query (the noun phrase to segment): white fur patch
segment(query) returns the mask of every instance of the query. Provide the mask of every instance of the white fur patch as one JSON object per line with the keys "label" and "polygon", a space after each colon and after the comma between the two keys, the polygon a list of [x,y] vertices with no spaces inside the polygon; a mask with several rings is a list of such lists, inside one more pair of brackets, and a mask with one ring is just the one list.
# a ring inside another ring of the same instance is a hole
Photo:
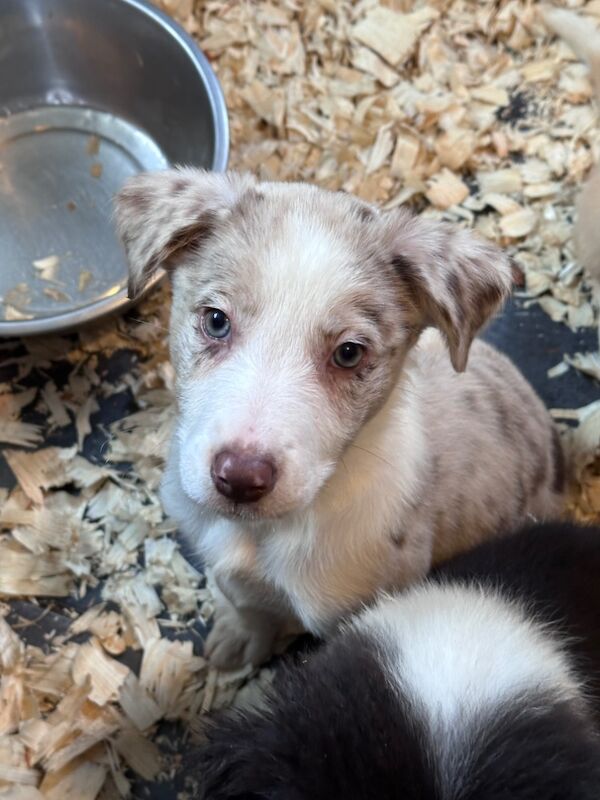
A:
{"label": "white fur patch", "polygon": [[582,692],[571,670],[568,658],[550,631],[527,616],[525,610],[516,603],[509,602],[498,593],[471,586],[424,584],[398,596],[385,598],[361,616],[355,624],[357,628],[374,637],[382,645],[391,682],[423,710],[443,781],[452,784],[457,778],[456,769],[472,752],[478,730],[503,704],[528,692],[548,691],[560,700],[579,700]]}

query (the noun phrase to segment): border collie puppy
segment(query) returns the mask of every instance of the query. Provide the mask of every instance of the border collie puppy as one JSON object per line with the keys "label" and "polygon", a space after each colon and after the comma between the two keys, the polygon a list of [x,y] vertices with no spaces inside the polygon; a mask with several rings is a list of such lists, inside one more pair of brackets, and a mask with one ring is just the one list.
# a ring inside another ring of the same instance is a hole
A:
{"label": "border collie puppy", "polygon": [[427,582],[396,595],[384,597],[354,620],[304,664],[287,668],[259,710],[230,713],[208,730],[208,742],[199,755],[197,770],[209,800],[599,800],[600,784],[600,529],[548,523],[481,546],[444,564]]}
{"label": "border collie puppy", "polygon": [[177,420],[161,490],[163,506],[213,573],[219,590],[215,622],[204,651],[216,667],[228,668],[267,659],[278,636],[294,629],[328,636],[344,618],[383,591],[396,591],[423,577],[434,564],[528,519],[553,518],[560,513],[564,477],[561,447],[550,416],[529,384],[507,358],[474,337],[511,291],[512,272],[506,254],[465,230],[413,215],[405,209],[383,212],[346,194],[329,192],[307,184],[261,183],[249,175],[182,169],[139,175],[129,180],[117,199],[117,223],[129,258],[132,293],[163,265],[174,280],[169,347],[176,375]]}

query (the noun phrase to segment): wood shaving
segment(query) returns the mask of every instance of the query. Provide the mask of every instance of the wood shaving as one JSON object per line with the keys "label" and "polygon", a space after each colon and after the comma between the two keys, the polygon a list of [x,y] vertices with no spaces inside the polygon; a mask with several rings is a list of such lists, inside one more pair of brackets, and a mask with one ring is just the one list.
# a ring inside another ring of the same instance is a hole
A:
{"label": "wood shaving", "polygon": [[60,263],[59,257],[55,255],[51,255],[44,258],[33,261],[33,266],[37,272],[40,279],[48,281],[55,281],[57,277],[57,274]]}
{"label": "wood shaving", "polygon": [[[0,614],[0,800],[108,800],[131,793],[134,774],[153,781],[163,767],[159,731],[163,719],[177,720],[186,732],[202,728],[205,713],[232,703],[256,702],[271,673],[265,669],[250,683],[251,669],[227,675],[210,670],[201,654],[201,640],[215,604],[204,577],[183,557],[172,523],[164,517],[157,495],[173,421],[173,371],[167,353],[169,290],[165,286],[126,318],[105,320],[81,330],[76,337],[29,338],[10,360],[18,378],[0,386],[0,438],[17,486],[0,494],[0,596],[27,602],[44,620],[54,613],[47,597],[85,603],[85,610],[65,612],[62,626],[45,628],[44,648],[28,640],[28,620]],[[232,137],[231,168],[254,171],[261,179],[307,180],[333,190],[344,190],[391,209],[406,202],[433,217],[469,226],[507,249],[524,273],[527,303],[536,303],[560,325],[597,325],[598,303],[574,254],[572,235],[573,205],[581,184],[600,151],[599,126],[586,72],[565,45],[549,35],[530,0],[503,0],[497,4],[464,0],[388,0],[232,3],[227,0],[164,0],[161,4],[201,44],[214,66],[226,94]],[[600,403],[555,412],[577,475],[569,505],[575,518],[600,521]],[[557,377],[571,367],[598,378],[594,354],[572,354],[550,371]],[[3,301],[6,319],[27,319],[28,286]],[[124,409],[104,431],[91,424],[96,407],[115,403]],[[19,389],[34,370],[51,376],[41,392]],[[577,3],[583,11],[600,19],[600,2]],[[64,447],[39,446],[57,428]],[[85,292],[93,273],[82,268],[77,291]],[[87,148],[91,161],[99,154],[100,140],[91,136]],[[100,178],[101,164],[94,160],[89,172]],[[130,359],[122,370],[116,366],[123,352]]]}
{"label": "wood shaving", "polygon": [[82,270],[79,275],[78,282],[78,291],[83,293],[92,280],[93,276],[89,270]]}
{"label": "wood shaving", "polygon": [[46,404],[47,409],[50,415],[50,421],[56,425],[62,427],[70,423],[70,418],[65,403],[63,402],[53,381],[48,381],[42,389],[42,397]]}
{"label": "wood shaving", "polygon": [[421,34],[439,14],[434,8],[425,7],[408,14],[401,14],[383,6],[377,6],[365,14],[364,18],[355,24],[351,32],[352,37],[356,40],[370,48],[392,65],[396,66],[406,60],[411,54]]}
{"label": "wood shaving", "polygon": [[446,209],[459,204],[466,199],[469,194],[469,190],[465,183],[452,172],[448,169],[444,169],[439,173],[431,178],[428,183],[428,187],[425,195],[431,204],[437,208]]}
{"label": "wood shaving", "polygon": [[34,318],[33,315],[22,311],[8,303],[5,302],[4,307],[4,319],[8,321],[23,320],[30,320]]}
{"label": "wood shaving", "polygon": [[26,447],[38,444],[42,441],[42,430],[40,426],[30,423],[25,423],[18,420],[7,419],[0,416],[0,442],[2,443]]}
{"label": "wood shaving", "polygon": [[100,139],[95,135],[91,135],[88,140],[86,147],[86,151],[88,155],[93,156],[98,154],[100,147]]}
{"label": "wood shaving", "polygon": [[35,388],[15,393],[0,393],[0,443],[9,444],[26,447],[38,444],[42,441],[42,430],[39,425],[23,422],[19,418],[21,411],[32,403],[36,395],[36,390]]}
{"label": "wood shaving", "polygon": [[4,314],[8,313],[8,308],[13,308],[15,311],[20,312],[31,303],[30,287],[27,283],[23,282],[16,285],[5,293],[3,300],[7,310]]}
{"label": "wood shaving", "polygon": [[55,287],[45,287],[43,290],[43,294],[56,302],[61,302],[63,303],[72,301],[69,295]]}
{"label": "wood shaving", "polygon": [[594,378],[598,381],[600,381],[600,352],[594,353],[577,353],[573,356],[566,356],[566,362],[581,372]]}
{"label": "wood shaving", "polygon": [[569,365],[564,360],[548,370],[547,371],[547,377],[551,379],[562,376],[564,374],[569,371]]}
{"label": "wood shaving", "polygon": [[538,220],[536,212],[532,209],[527,208],[504,215],[499,223],[501,232],[506,236],[512,238],[520,238],[528,235],[535,229]]}
{"label": "wood shaving", "polygon": [[75,422],[77,433],[77,440],[78,448],[81,449],[85,438],[91,432],[92,428],[90,418],[92,414],[99,410],[98,404],[94,396],[90,395],[78,410],[76,415]]}

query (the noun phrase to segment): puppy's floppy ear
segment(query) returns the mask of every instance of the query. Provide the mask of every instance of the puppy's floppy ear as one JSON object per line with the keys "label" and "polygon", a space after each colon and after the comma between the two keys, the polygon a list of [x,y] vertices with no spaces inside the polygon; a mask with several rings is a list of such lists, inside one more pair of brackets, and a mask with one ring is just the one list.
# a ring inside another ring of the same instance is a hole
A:
{"label": "puppy's floppy ear", "polygon": [[243,194],[257,184],[250,174],[214,173],[194,168],[180,168],[166,171],[140,174],[129,179],[117,196],[115,202],[117,231],[125,247],[129,265],[129,297],[135,297],[158,268],[173,268],[186,248],[199,242],[219,221],[225,217]]}
{"label": "puppy's floppy ear", "polygon": [[498,248],[478,238],[468,231],[436,221],[414,216],[404,208],[387,214],[386,224],[392,253],[392,264],[400,280],[407,305],[410,323],[421,329],[430,326],[438,328],[445,337],[454,369],[459,373],[465,370],[471,343],[476,333],[507,298],[511,290],[512,272],[509,258]]}

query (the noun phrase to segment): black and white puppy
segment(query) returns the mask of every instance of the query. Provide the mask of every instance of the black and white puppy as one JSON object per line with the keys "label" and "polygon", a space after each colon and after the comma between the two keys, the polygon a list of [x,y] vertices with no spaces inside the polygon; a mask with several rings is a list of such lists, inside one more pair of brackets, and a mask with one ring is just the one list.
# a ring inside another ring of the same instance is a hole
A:
{"label": "black and white puppy", "polygon": [[197,768],[207,800],[476,800],[599,800],[600,791],[600,529],[559,523],[536,526],[501,540],[491,541],[444,564],[427,582],[398,595],[385,597],[350,623],[305,664],[287,668],[263,708],[222,718],[208,732],[209,741],[198,756]]}

